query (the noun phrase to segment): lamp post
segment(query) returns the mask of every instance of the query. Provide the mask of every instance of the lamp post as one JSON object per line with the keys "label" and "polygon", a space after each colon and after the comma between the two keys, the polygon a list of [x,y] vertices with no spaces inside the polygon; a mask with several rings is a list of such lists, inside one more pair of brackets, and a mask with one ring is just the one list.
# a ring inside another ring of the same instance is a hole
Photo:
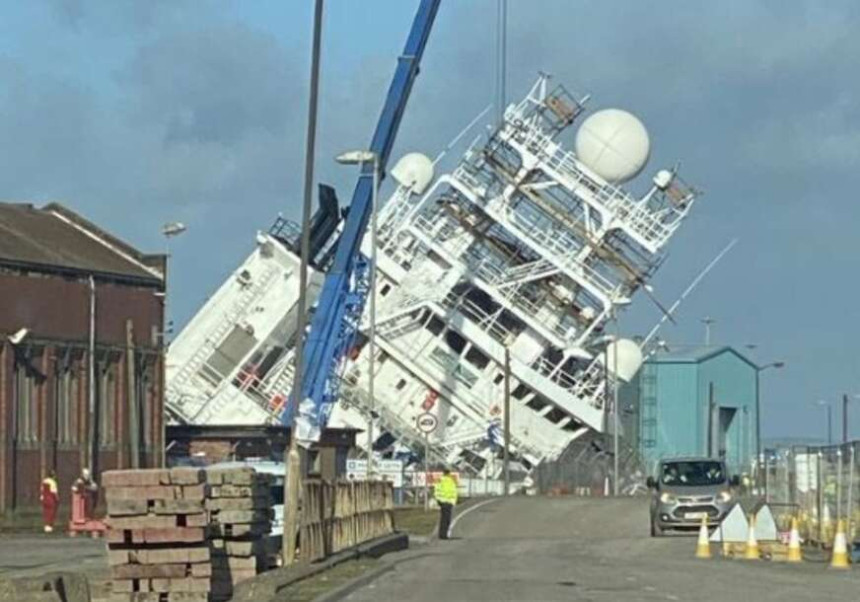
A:
{"label": "lamp post", "polygon": [[816,406],[826,408],[826,419],[827,441],[828,445],[832,445],[832,406],[829,401],[823,400],[819,400],[815,402]]}
{"label": "lamp post", "polygon": [[338,163],[348,165],[357,165],[361,167],[363,177],[365,164],[371,163],[373,168],[372,177],[373,178],[371,208],[371,265],[370,269],[369,364],[368,387],[369,405],[367,451],[367,479],[373,474],[373,449],[374,435],[373,422],[375,406],[375,396],[374,385],[375,381],[376,309],[377,253],[377,226],[378,204],[379,170],[378,154],[364,149],[342,153],[335,158]]}
{"label": "lamp post", "polygon": [[860,399],[860,395],[856,394],[851,395],[847,394],[843,394],[842,431],[842,440],[843,444],[847,443],[849,439],[849,421],[848,408],[849,402]]}
{"label": "lamp post", "polygon": [[177,237],[187,231],[187,226],[181,222],[168,222],[163,225],[161,229],[161,233],[165,238],[165,260],[163,273],[164,291],[164,323],[163,328],[164,332],[163,340],[166,347],[168,335],[172,334],[172,321],[168,312],[169,306],[169,296],[168,263],[171,256],[171,240]]}
{"label": "lamp post", "polygon": [[777,361],[765,365],[756,367],[756,393],[755,397],[756,409],[756,458],[757,464],[761,459],[761,415],[760,392],[760,374],[765,371],[772,368],[777,369],[783,368],[786,364],[782,361]]}

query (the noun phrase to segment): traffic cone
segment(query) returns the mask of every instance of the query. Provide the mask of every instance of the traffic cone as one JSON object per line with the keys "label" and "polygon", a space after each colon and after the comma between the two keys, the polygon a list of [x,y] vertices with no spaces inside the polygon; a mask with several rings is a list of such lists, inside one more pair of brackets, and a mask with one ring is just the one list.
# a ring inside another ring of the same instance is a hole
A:
{"label": "traffic cone", "polygon": [[834,539],[832,556],[830,566],[833,568],[844,569],[849,568],[847,546],[843,520],[839,520],[837,524],[837,531]]}
{"label": "traffic cone", "polygon": [[750,514],[749,521],[748,539],[747,541],[744,554],[744,559],[751,560],[757,560],[760,558],[759,553],[759,549],[755,533],[755,516]]}
{"label": "traffic cone", "polygon": [[707,518],[703,515],[699,533],[695,557],[704,559],[711,558],[711,554],[709,540],[709,536],[707,524]]}
{"label": "traffic cone", "polygon": [[790,535],[788,549],[787,562],[792,563],[798,563],[802,562],[802,554],[800,545],[800,541],[797,518],[792,518]]}

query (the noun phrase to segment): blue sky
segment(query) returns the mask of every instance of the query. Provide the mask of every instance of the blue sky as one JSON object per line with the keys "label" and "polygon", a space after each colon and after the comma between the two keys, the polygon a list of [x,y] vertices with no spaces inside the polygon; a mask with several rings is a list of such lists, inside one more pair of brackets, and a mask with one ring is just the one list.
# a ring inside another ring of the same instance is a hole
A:
{"label": "blue sky", "polygon": [[[824,420],[814,401],[859,391],[857,275],[860,168],[860,36],[860,4],[853,2],[769,1],[679,2],[509,0],[509,93],[522,95],[538,70],[547,71],[573,90],[594,95],[589,108],[620,107],[638,114],[652,134],[652,158],[645,175],[680,160],[684,177],[707,192],[671,245],[669,257],[654,282],[658,295],[669,304],[720,248],[735,237],[741,241],[680,309],[679,324],[664,329],[670,345],[703,341],[702,316],[714,317],[714,342],[757,347],[750,353],[757,362],[786,361],[785,369],[763,374],[764,435],[822,435]],[[311,0],[218,1],[214,0],[37,0],[4,4],[0,37],[0,198],[22,201],[62,201],[147,251],[164,249],[158,227],[165,221],[182,220],[190,230],[173,244],[173,311],[181,325],[251,248],[254,231],[267,228],[279,211],[294,218],[301,199]],[[348,198],[355,173],[330,160],[338,151],[366,146],[416,3],[404,0],[327,1],[317,176],[337,186],[342,199]],[[493,99],[495,0],[444,0],[393,156],[416,150],[435,155],[458,130]],[[660,316],[646,298],[639,298],[621,320],[625,332],[644,332]],[[860,438],[860,405],[856,402],[852,432]],[[648,182],[643,175],[630,189],[640,193]]]}

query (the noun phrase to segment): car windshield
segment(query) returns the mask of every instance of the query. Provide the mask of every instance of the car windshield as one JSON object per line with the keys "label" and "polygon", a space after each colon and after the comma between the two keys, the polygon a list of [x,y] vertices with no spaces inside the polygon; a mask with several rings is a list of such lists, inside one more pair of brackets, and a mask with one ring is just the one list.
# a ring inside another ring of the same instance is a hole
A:
{"label": "car windshield", "polygon": [[680,462],[663,463],[661,473],[661,483],[665,485],[698,486],[718,485],[725,482],[726,478],[721,462],[712,461],[678,461]]}

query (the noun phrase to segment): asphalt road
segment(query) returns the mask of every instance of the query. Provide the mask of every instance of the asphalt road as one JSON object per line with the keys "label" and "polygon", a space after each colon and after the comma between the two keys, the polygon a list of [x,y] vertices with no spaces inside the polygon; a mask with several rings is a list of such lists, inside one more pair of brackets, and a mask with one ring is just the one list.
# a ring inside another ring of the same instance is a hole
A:
{"label": "asphalt road", "polygon": [[694,559],[695,539],[688,536],[649,537],[647,501],[643,499],[533,498],[518,497],[493,501],[462,516],[456,526],[453,541],[440,541],[390,557],[395,568],[345,597],[349,602],[403,600],[432,602],[462,600],[592,600],[596,601],[667,600],[694,601],[753,600],[760,601],[857,600],[860,589],[860,568],[845,572],[832,571],[825,563],[788,564],[721,559],[700,560]]}
{"label": "asphalt road", "polygon": [[32,577],[55,571],[72,571],[90,574],[99,574],[107,572],[104,540],[93,540],[87,537],[71,538],[62,533],[54,535],[5,535],[0,538],[0,578],[11,577]]}

